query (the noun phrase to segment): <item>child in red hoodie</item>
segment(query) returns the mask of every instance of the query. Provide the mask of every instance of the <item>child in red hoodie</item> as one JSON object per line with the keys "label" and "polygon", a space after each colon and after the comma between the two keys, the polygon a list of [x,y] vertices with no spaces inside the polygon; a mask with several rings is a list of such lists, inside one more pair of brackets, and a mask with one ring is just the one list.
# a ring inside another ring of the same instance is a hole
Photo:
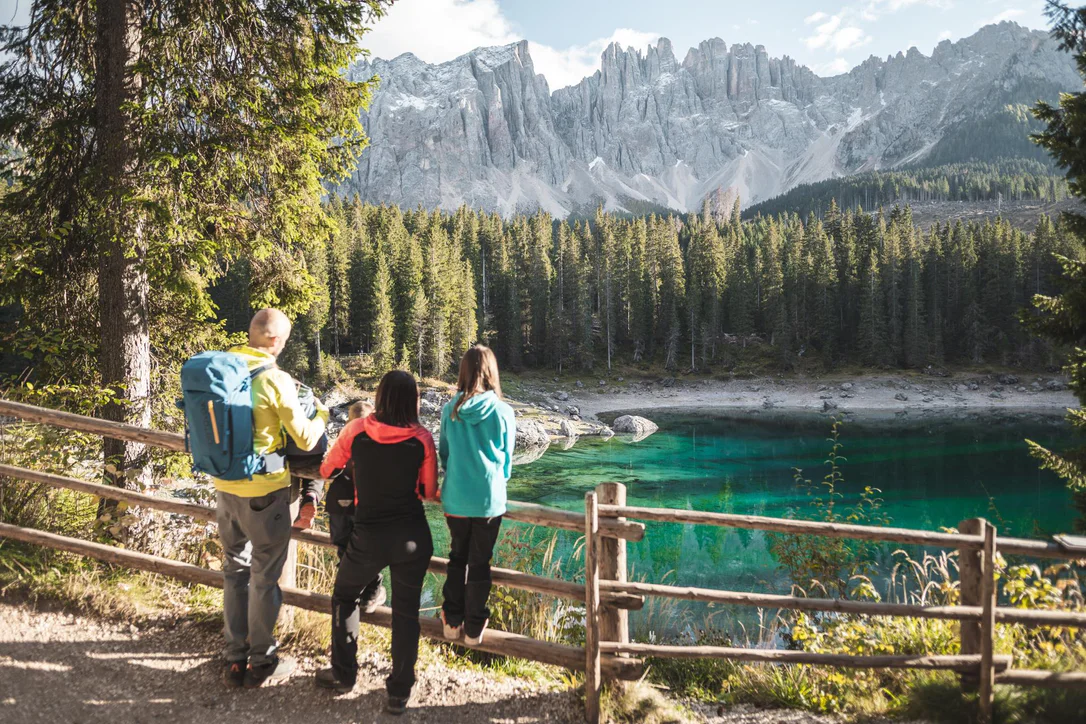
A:
{"label": "child in red hoodie", "polygon": [[386,374],[378,385],[374,413],[348,423],[321,465],[321,477],[328,477],[337,469],[352,466],[355,489],[355,516],[353,533],[338,569],[332,597],[332,667],[317,673],[317,685],[343,693],[354,688],[358,666],[356,658],[359,623],[359,597],[363,590],[386,565],[390,568],[392,587],[392,672],[385,682],[388,695],[387,711],[394,714],[404,713],[414,682],[420,632],[419,613],[423,581],[433,552],[432,538],[423,508],[423,499],[437,500],[437,458],[433,438],[418,421],[418,388],[413,375],[396,369]]}

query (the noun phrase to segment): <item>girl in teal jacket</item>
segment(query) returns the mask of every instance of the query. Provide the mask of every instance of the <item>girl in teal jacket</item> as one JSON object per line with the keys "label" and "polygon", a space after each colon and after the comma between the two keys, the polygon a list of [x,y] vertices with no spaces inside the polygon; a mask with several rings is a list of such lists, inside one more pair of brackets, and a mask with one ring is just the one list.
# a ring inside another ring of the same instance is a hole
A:
{"label": "girl in teal jacket", "polygon": [[457,640],[463,635],[466,644],[480,644],[489,619],[488,601],[491,584],[490,563],[506,507],[506,486],[511,474],[516,431],[513,409],[502,400],[497,363],[493,352],[487,346],[475,345],[466,352],[460,364],[457,395],[443,407],[439,445],[439,458],[445,474],[441,495],[451,540],[442,614],[445,638]]}

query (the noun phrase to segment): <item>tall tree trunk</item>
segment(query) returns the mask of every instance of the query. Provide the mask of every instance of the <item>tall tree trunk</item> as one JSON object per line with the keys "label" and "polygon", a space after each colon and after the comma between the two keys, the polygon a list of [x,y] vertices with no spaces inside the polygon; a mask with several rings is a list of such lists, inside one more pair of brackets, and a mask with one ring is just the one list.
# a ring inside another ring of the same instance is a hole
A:
{"label": "tall tree trunk", "polygon": [[[138,160],[134,140],[139,137],[128,105],[138,103],[141,80],[134,67],[140,53],[142,3],[138,0],[100,0],[97,4],[95,96],[96,156],[102,205],[98,221],[99,247],[98,293],[101,342],[99,357],[103,386],[114,389],[116,400],[103,409],[104,418],[148,427],[150,422],[150,348],[148,322],[148,282],[144,231],[137,213],[124,201],[132,190]],[[105,438],[106,482],[122,487],[149,476],[147,449],[144,445]]]}

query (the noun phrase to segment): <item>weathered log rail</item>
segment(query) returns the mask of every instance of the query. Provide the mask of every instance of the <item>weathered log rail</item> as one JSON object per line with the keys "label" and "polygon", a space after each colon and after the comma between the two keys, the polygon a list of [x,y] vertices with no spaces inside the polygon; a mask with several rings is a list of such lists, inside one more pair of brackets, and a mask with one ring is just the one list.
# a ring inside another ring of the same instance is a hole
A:
{"label": "weathered log rail", "polygon": [[[994,526],[981,518],[961,522],[957,533],[937,532],[625,505],[625,487],[609,482],[586,494],[584,514],[528,503],[510,502],[508,519],[586,534],[584,585],[506,569],[492,568],[494,584],[579,601],[586,604],[586,642],[583,648],[550,643],[493,630],[479,648],[497,654],[521,657],[586,672],[585,703],[588,721],[598,723],[600,694],[603,680],[632,680],[643,675],[642,657],[673,658],[720,658],[740,661],[862,668],[942,669],[959,673],[965,688],[980,691],[978,721],[990,723],[994,685],[1086,687],[1086,673],[1013,669],[1011,657],[994,654],[995,624],[1086,628],[1086,611],[1027,610],[997,606],[995,584],[995,554],[1071,560],[1083,557],[1049,541],[997,537]],[[626,542],[643,540],[646,526],[633,520],[719,526],[783,533],[876,541],[958,550],[961,605],[943,606],[823,599],[626,581]],[[713,646],[676,646],[629,642],[626,611],[640,609],[646,596],[763,608],[823,612],[834,614],[908,617],[959,621],[961,652],[955,655],[858,656]],[[209,586],[222,586],[221,573],[184,563],[45,532],[0,524],[0,536],[69,552]],[[216,519],[213,507],[0,463],[0,477],[16,478],[212,522]],[[184,436],[1,400],[0,415],[184,452]],[[323,612],[330,610],[329,596],[286,586],[283,601],[292,606]],[[315,531],[293,532],[295,540],[332,548],[328,535]],[[438,620],[424,618],[421,630],[429,637],[444,641]],[[391,612],[385,607],[363,620],[378,626],[390,626]],[[434,557],[429,570],[443,576],[448,560]],[[316,477],[314,470],[294,470],[301,477]]]}
{"label": "weathered log rail", "polygon": [[883,527],[781,519],[768,517],[666,509],[598,503],[595,491],[586,494],[586,517],[607,514],[648,521],[721,526],[764,531],[957,549],[961,568],[961,605],[939,606],[812,598],[611,580],[599,582],[600,595],[617,592],[723,604],[856,615],[889,616],[952,620],[961,622],[960,655],[936,655],[862,656],[710,646],[681,646],[605,641],[599,643],[599,654],[625,654],[661,658],[719,658],[741,661],[867,668],[943,669],[956,672],[962,677],[963,688],[979,690],[978,722],[991,723],[994,684],[1064,687],[1086,686],[1086,673],[1012,669],[1010,656],[994,654],[995,623],[1057,627],[1086,628],[1086,611],[1028,610],[997,606],[995,554],[1074,560],[1083,557],[1053,542],[997,537],[995,527],[981,518],[961,521],[958,534]]}

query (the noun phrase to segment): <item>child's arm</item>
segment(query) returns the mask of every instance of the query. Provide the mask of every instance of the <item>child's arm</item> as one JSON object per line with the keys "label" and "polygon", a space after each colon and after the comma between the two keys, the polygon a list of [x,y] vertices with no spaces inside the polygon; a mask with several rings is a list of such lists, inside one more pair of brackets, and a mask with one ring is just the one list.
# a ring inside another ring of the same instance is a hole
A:
{"label": "child's arm", "polygon": [[447,434],[450,418],[448,410],[448,405],[442,411],[438,448],[441,469],[448,470],[448,457],[449,451],[448,447]]}
{"label": "child's arm", "polygon": [[351,421],[345,426],[327,453],[320,467],[320,475],[324,478],[330,478],[336,470],[347,467],[351,457],[351,449],[353,440],[363,428],[364,421],[360,418]]}

